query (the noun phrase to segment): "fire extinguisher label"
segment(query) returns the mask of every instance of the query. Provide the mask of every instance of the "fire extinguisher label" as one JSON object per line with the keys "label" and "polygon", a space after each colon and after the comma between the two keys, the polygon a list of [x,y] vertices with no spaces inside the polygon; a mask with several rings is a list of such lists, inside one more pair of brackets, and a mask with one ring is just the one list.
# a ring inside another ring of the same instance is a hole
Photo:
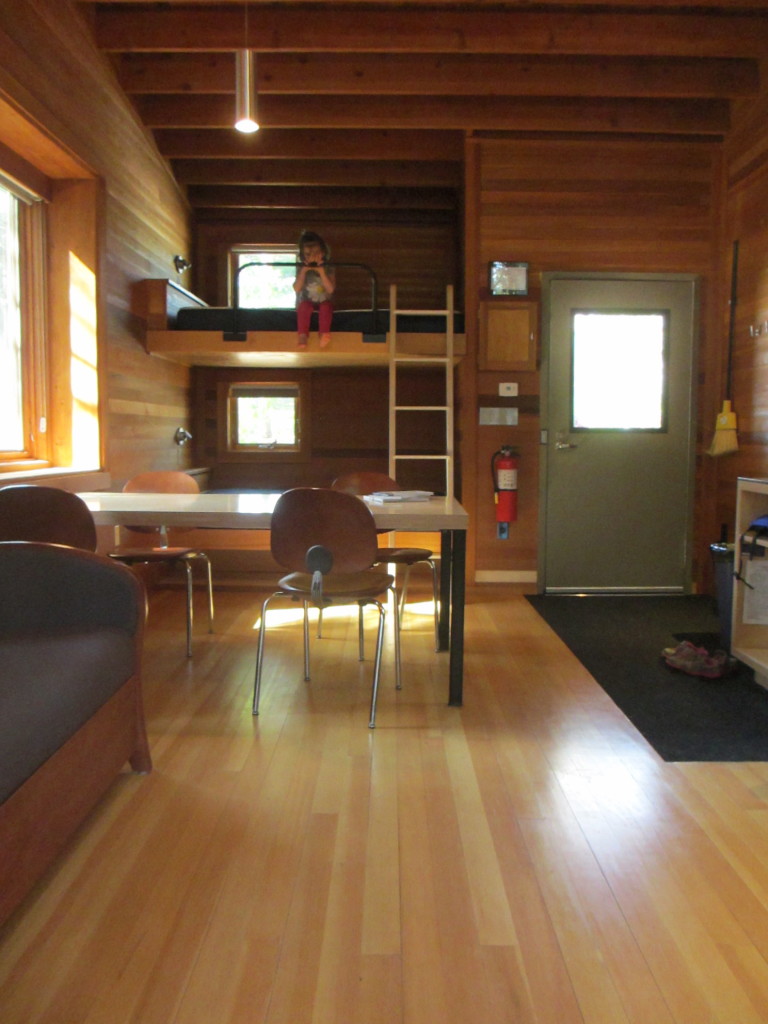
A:
{"label": "fire extinguisher label", "polygon": [[498,472],[498,490],[517,490],[517,469],[500,469]]}

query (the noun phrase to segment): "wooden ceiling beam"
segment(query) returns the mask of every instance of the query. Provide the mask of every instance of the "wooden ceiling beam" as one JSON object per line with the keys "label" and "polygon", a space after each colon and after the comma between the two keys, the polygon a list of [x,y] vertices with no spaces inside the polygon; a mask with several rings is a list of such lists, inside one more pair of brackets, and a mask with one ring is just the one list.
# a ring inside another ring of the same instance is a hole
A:
{"label": "wooden ceiling beam", "polygon": [[464,161],[464,133],[460,131],[420,130],[345,130],[285,129],[273,128],[250,135],[241,135],[228,125],[223,129],[163,129],[155,131],[154,137],[161,154],[167,159],[190,158],[214,158],[230,160],[273,159],[307,161],[317,164],[327,159],[335,160],[450,161]]}
{"label": "wooden ceiling beam", "polygon": [[172,161],[172,167],[176,180],[183,184],[279,185],[338,186],[354,182],[355,187],[438,187],[459,188],[462,183],[463,172],[461,163],[427,161],[419,163],[389,161],[297,160],[280,160],[255,158],[239,160],[186,159]]}
{"label": "wooden ceiling beam", "polygon": [[[325,54],[266,54],[257,59],[257,87],[259,94],[305,94],[310,86],[313,94],[453,95],[608,96],[695,97],[740,97],[757,95],[759,88],[758,61],[728,58],[603,58],[534,56],[365,54],[356,56]],[[150,54],[121,54],[116,62],[121,87],[129,94],[233,94],[235,85],[234,55],[219,53]]]}
{"label": "wooden ceiling beam", "polygon": [[396,11],[370,7],[366,4],[335,7],[332,15],[321,5],[249,7],[248,31],[245,35],[243,5],[120,5],[100,4],[94,12],[93,27],[98,47],[109,52],[138,52],[229,51],[249,47],[260,52],[413,53],[565,54],[674,57],[768,57],[768,14],[763,11],[727,14],[721,9],[708,16],[699,7],[688,13],[648,11],[543,10],[482,8],[434,11],[427,8],[398,7]]}
{"label": "wooden ceiling beam", "polygon": [[[726,100],[687,100],[573,98],[457,97],[407,97],[396,103],[385,97],[370,96],[353,98],[308,95],[299,98],[268,96],[260,98],[258,116],[263,128],[297,128],[460,129],[526,131],[623,132],[691,134],[723,134],[729,128],[729,106]],[[201,96],[191,98],[174,96],[139,96],[135,102],[142,121],[150,128],[225,128],[233,122],[233,105],[229,97]]]}
{"label": "wooden ceiling beam", "polygon": [[188,200],[193,207],[202,207],[210,209],[229,208],[303,209],[319,207],[323,209],[409,209],[454,210],[457,202],[456,190],[450,189],[410,188],[389,189],[345,186],[308,188],[298,187],[286,187],[195,185],[187,189]]}

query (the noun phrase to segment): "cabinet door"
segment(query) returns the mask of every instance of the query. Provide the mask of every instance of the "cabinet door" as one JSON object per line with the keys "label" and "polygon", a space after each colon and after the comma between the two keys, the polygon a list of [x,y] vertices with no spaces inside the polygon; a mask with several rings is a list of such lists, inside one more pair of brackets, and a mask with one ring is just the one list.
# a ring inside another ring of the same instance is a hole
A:
{"label": "cabinet door", "polygon": [[519,371],[536,369],[536,303],[492,300],[481,303],[479,369],[494,371]]}

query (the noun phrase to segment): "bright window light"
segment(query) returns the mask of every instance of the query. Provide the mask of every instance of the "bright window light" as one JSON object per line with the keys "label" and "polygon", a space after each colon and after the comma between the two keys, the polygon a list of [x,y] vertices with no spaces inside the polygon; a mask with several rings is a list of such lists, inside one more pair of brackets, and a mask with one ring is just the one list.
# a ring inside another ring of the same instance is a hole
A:
{"label": "bright window light", "polygon": [[629,313],[576,312],[573,317],[573,429],[660,430],[664,427],[667,316],[661,312]]}

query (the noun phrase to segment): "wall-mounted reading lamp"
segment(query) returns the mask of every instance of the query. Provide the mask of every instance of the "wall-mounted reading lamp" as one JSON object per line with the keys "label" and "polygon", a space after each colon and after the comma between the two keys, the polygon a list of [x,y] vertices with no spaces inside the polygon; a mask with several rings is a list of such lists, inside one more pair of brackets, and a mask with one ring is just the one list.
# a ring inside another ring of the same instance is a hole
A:
{"label": "wall-mounted reading lamp", "polygon": [[178,273],[181,273],[191,268],[192,263],[180,254],[176,254],[173,258],[173,263],[175,268]]}
{"label": "wall-mounted reading lamp", "polygon": [[181,447],[189,443],[193,437],[191,433],[185,427],[178,427],[174,435],[174,440],[177,445]]}

